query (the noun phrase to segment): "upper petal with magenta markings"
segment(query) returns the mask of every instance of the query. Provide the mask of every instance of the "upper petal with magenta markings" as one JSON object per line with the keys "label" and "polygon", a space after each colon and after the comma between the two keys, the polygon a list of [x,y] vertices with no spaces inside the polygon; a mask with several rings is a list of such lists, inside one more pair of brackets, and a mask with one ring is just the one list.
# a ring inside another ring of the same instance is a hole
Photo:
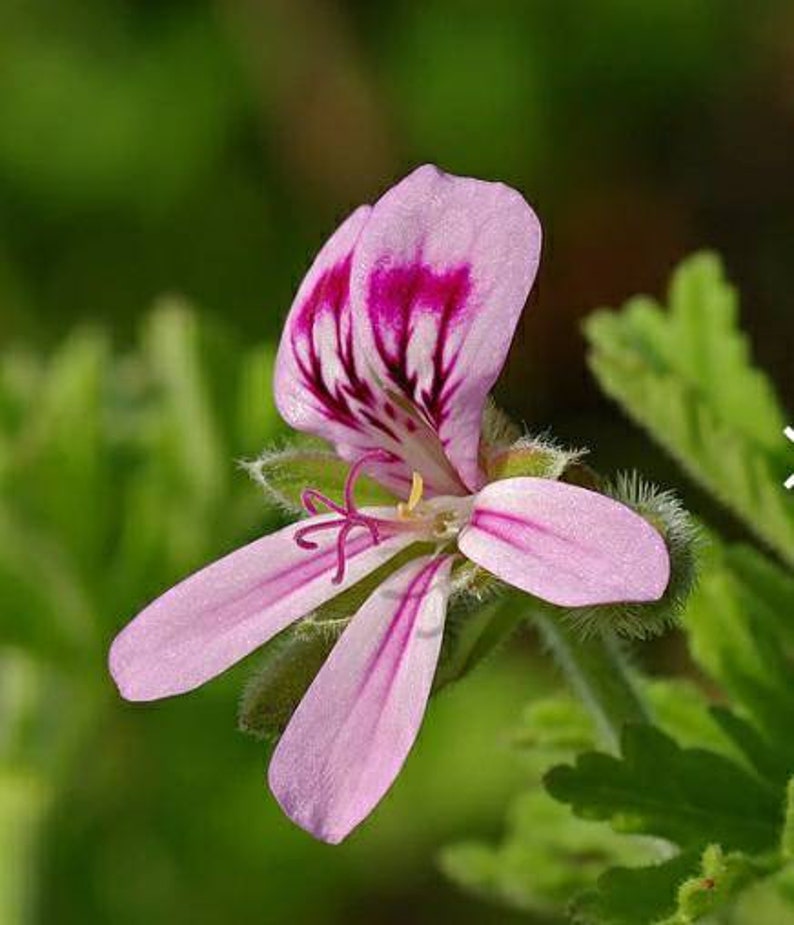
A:
{"label": "upper petal with magenta markings", "polygon": [[277,405],[290,425],[330,440],[343,458],[353,461],[379,447],[389,455],[368,471],[400,496],[405,492],[414,470],[423,474],[428,494],[465,494],[482,483],[479,465],[480,422],[486,396],[501,370],[514,330],[536,272],[540,247],[540,228],[534,213],[518,193],[501,184],[450,176],[428,166],[420,168],[384,195],[372,209],[363,206],[345,221],[322,250],[299,290],[287,321],[277,360],[275,386]]}

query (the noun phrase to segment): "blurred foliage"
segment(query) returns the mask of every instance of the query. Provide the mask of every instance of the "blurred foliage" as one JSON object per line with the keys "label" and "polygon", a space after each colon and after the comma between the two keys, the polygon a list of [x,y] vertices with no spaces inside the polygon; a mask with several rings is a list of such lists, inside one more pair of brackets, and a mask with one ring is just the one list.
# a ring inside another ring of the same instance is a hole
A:
{"label": "blurred foliage", "polygon": [[[2,589],[0,775],[3,779],[0,828],[14,834],[0,867],[24,873],[26,852],[34,852],[37,824],[71,780],[104,719],[109,691],[103,667],[108,639],[121,617],[134,611],[165,585],[250,532],[264,519],[230,463],[236,453],[251,452],[277,426],[272,408],[262,401],[263,384],[269,382],[272,357],[268,348],[240,351],[227,338],[198,323],[193,311],[174,299],[163,302],[146,321],[136,351],[114,356],[108,337],[100,330],[76,331],[50,358],[25,349],[10,349],[0,356],[0,585]],[[21,921],[17,908],[31,901],[17,885],[0,886],[0,922]]]}
{"label": "blurred foliage", "polygon": [[[106,673],[106,652],[112,634],[146,601],[192,569],[275,524],[255,485],[233,461],[253,458],[264,442],[282,440],[270,393],[272,349],[241,346],[178,299],[166,299],[145,320],[135,349],[116,351],[102,329],[77,331],[50,356],[19,347],[0,353],[0,589],[2,593],[0,676],[0,922],[141,922],[279,921],[294,915],[305,921],[368,919],[356,905],[388,892],[401,869],[425,882],[429,855],[446,836],[495,813],[516,775],[507,767],[482,762],[493,750],[493,720],[527,695],[527,682],[509,662],[483,674],[471,688],[437,705],[442,725],[422,748],[375,828],[341,850],[336,861],[286,821],[265,794],[263,754],[233,732],[235,687],[250,669],[244,666],[192,697],[149,708],[121,704]],[[335,615],[327,607],[304,626],[321,626],[326,640]],[[259,693],[264,670],[291,640],[284,636],[259,668]],[[405,808],[417,799],[433,810],[416,817]],[[311,891],[300,885],[305,864],[315,870]],[[371,876],[372,852],[382,861],[383,876]],[[450,910],[464,905],[446,893]]]}

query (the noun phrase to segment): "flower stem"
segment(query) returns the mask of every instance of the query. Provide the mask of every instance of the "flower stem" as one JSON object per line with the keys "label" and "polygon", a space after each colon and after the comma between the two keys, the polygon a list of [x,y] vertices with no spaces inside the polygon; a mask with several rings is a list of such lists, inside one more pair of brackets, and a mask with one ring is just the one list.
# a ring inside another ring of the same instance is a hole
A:
{"label": "flower stem", "polygon": [[595,721],[604,745],[612,751],[618,750],[622,727],[628,723],[651,722],[648,708],[631,677],[625,658],[618,641],[612,633],[583,638],[559,616],[555,615],[539,603],[531,609],[531,617],[546,644],[554,655],[571,688],[584,704]]}

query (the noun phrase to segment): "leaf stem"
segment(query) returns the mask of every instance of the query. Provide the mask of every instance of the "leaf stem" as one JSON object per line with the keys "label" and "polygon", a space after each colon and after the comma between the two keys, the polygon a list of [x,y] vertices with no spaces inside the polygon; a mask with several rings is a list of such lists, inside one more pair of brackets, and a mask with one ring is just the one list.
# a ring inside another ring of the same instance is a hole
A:
{"label": "leaf stem", "polygon": [[625,656],[614,634],[607,633],[583,639],[574,627],[566,625],[564,618],[553,613],[537,601],[531,608],[530,615],[542,638],[551,651],[574,693],[580,698],[594,719],[604,745],[614,752],[618,751],[622,727],[628,723],[649,723],[651,719],[648,707],[632,679]]}

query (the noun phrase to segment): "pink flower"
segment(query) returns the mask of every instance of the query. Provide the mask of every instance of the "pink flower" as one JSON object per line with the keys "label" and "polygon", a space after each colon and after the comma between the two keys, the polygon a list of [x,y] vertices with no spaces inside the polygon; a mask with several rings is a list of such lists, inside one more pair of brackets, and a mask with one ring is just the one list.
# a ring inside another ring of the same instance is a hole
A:
{"label": "pink flower", "polygon": [[[659,599],[669,580],[669,557],[662,536],[632,510],[602,495],[558,481],[527,476],[485,483],[480,460],[480,427],[486,398],[500,371],[538,265],[542,234],[536,216],[518,192],[500,184],[450,176],[424,165],[389,191],[374,205],[358,208],[328,240],[300,287],[286,323],[275,369],[275,398],[281,414],[291,426],[328,440],[351,468],[343,499],[335,501],[308,487],[303,498],[309,518],[249,544],[182,581],[143,610],[115,639],[110,654],[110,670],[124,698],[145,701],[186,692],[214,677],[302,617],[417,541],[432,542],[433,553],[418,555],[389,575],[357,612],[301,702],[277,745],[269,770],[269,785],[285,812],[301,827],[327,842],[338,843],[369,814],[393,782],[413,744],[425,710],[441,645],[453,563],[464,556],[504,581],[543,600],[567,607]],[[403,500],[391,507],[358,508],[354,498],[355,479],[362,470]]]}

